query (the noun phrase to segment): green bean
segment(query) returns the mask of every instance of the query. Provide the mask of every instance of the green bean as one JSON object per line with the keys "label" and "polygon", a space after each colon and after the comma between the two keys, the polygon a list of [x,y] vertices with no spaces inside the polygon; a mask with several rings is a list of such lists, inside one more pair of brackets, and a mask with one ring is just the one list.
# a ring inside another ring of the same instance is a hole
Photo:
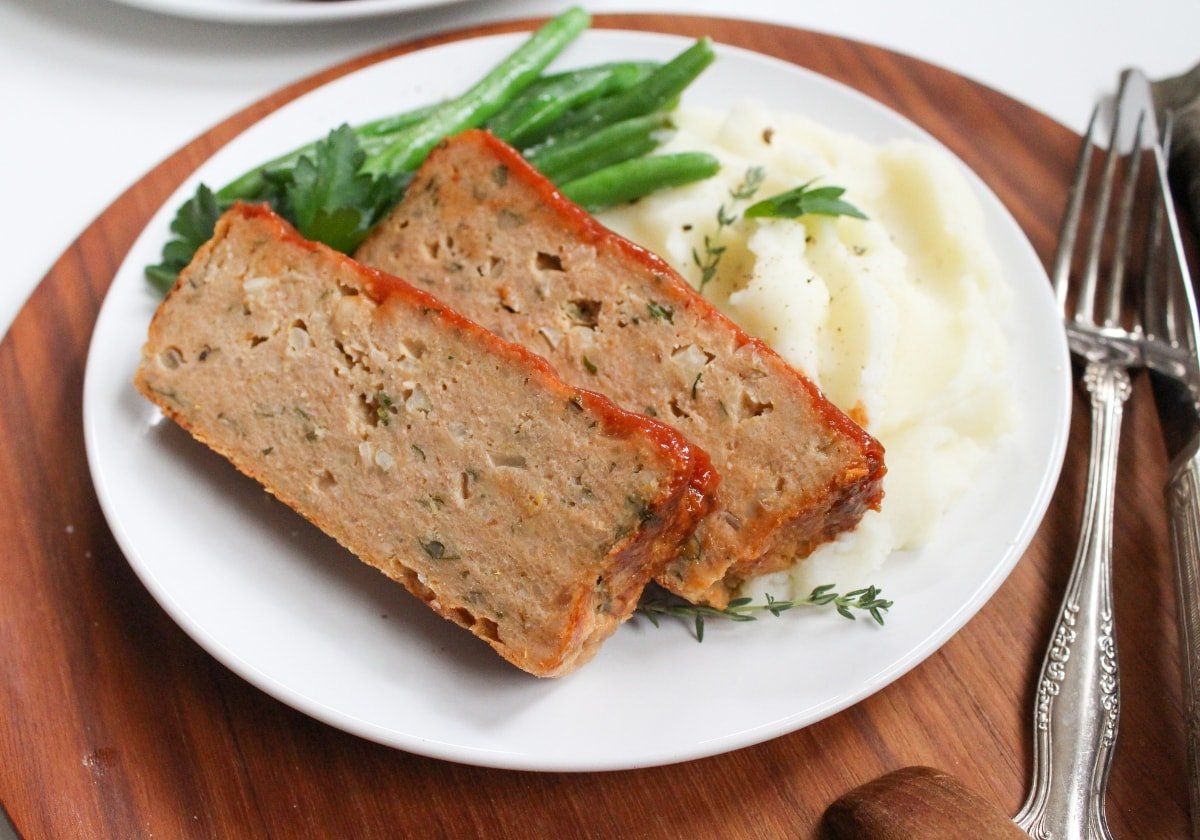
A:
{"label": "green bean", "polygon": [[355,127],[356,134],[362,139],[387,137],[418,123],[429,117],[439,106],[435,104],[421,107],[408,111],[384,117]]}
{"label": "green bean", "polygon": [[598,127],[634,117],[667,109],[670,102],[676,99],[715,58],[711,40],[706,37],[698,40],[688,48],[653,72],[640,84],[620,93],[597,100],[589,105],[570,112],[547,128],[548,143],[570,131],[572,137]]}
{"label": "green bean", "polygon": [[398,175],[415,169],[434,146],[444,138],[469,128],[478,126],[497,113],[515,96],[537,78],[548,64],[590,24],[590,16],[578,7],[572,7],[545,24],[466,93],[437,107],[429,117],[420,123],[405,129],[382,151],[366,160],[361,172],[373,175]]}
{"label": "green bean", "polygon": [[583,106],[602,97],[627,90],[644,80],[658,65],[648,62],[617,62],[579,69],[541,78],[532,84],[486,124],[496,136],[518,148],[527,148],[543,139],[546,127],[562,117],[569,110]]}
{"label": "green bean", "polygon": [[247,201],[259,200],[265,196],[270,185],[270,180],[266,174],[269,169],[290,170],[304,154],[310,152],[315,142],[246,172],[217,191],[216,196],[222,202],[231,203],[238,200]]}
{"label": "green bean", "polygon": [[[655,63],[627,61],[605,64],[539,77],[490,120],[488,126],[495,134],[513,145],[529,145],[537,139],[542,127],[572,108],[581,106],[597,98],[626,90],[643,80],[659,65]],[[262,199],[268,187],[267,181],[286,179],[302,155],[313,153],[315,141],[276,158],[245,173],[219,190],[216,195],[223,201]],[[439,105],[429,105],[357,125],[353,127],[368,158],[377,155],[394,140],[397,133],[419,123],[431,115]]]}
{"label": "green bean", "polygon": [[656,148],[659,143],[655,135],[672,124],[666,114],[653,114],[626,120],[603,128],[574,143],[550,145],[537,152],[527,156],[527,160],[554,183],[564,183],[580,178],[618,162],[643,155]]}
{"label": "green bean", "polygon": [[[318,141],[313,141],[256,167],[246,172],[217,191],[216,195],[223,203],[238,200],[253,201],[264,197],[272,180],[277,181],[288,178],[291,171],[303,155],[312,155]],[[428,117],[438,106],[430,105],[382,118],[355,126],[354,130],[360,139],[361,146],[368,156],[381,150],[387,145],[396,133],[418,123]]]}
{"label": "green bean", "polygon": [[720,170],[719,162],[710,154],[697,152],[685,152],[676,154],[636,158],[604,168],[582,178],[560,185],[560,192],[586,209],[592,211],[635,200],[658,190],[680,186],[710,177]]}

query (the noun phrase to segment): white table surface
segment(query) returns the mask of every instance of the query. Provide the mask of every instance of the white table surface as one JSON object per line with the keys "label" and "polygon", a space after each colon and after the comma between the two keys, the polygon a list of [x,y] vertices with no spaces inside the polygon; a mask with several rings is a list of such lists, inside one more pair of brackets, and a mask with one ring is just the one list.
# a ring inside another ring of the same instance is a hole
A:
{"label": "white table surface", "polygon": [[[359,54],[402,40],[480,22],[552,14],[567,5],[563,0],[483,0],[370,19],[287,25],[237,25],[186,20],[136,9],[108,0],[0,0],[0,232],[8,267],[0,281],[0,333],[6,331],[30,292],[71,242],[103,209],[156,162],[242,107],[295,80]],[[1154,76],[1178,73],[1200,59],[1200,3],[1195,0],[1021,0],[980,4],[951,0],[854,0],[845,3],[796,0],[657,0],[591,0],[589,12],[662,11],[741,16],[842,35],[915,55],[997,88],[1080,130],[1092,98],[1110,88],[1121,65],[1138,64]],[[1091,21],[1081,32],[1075,23],[1083,17]]]}
{"label": "white table surface", "polygon": [[[107,0],[0,0],[0,233],[8,266],[0,280],[0,334],[8,329],[24,301],[61,253],[98,214],[159,160],[236,111],[294,80],[375,48],[444,30],[501,19],[553,14],[568,4],[559,0],[483,0],[370,19],[279,26],[208,23],[145,12]],[[672,11],[767,20],[853,38],[918,56],[998,89],[1080,131],[1093,98],[1110,89],[1121,66],[1136,63],[1155,76],[1179,73],[1200,59],[1200,3],[1196,0],[1015,0],[983,4],[949,0],[851,0],[845,3],[792,0],[703,0],[644,2],[593,0],[585,5],[591,12]]]}

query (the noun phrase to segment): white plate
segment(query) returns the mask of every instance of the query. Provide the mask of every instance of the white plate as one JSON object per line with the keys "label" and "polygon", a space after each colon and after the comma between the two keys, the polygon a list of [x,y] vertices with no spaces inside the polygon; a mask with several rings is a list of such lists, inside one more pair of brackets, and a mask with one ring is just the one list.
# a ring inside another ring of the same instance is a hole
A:
{"label": "white plate", "polygon": [[360,19],[464,2],[466,0],[323,0],[214,0],[113,0],[121,4],[178,17],[231,23],[264,24],[298,23],[320,21]]}
{"label": "white plate", "polygon": [[[413,752],[479,765],[540,770],[601,770],[669,763],[728,751],[775,737],[820,720],[879,690],[927,657],[974,615],[1006,577],[1035,533],[1056,481],[1065,446],[1070,390],[1068,355],[1044,271],[1027,240],[996,197],[970,172],[1016,302],[1007,326],[1022,421],[971,493],[954,507],[926,550],[891,558],[875,580],[896,603],[883,629],[863,620],[852,624],[825,610],[798,610],[751,624],[709,623],[703,644],[696,644],[688,625],[669,621],[657,630],[642,618],[627,623],[586,667],[563,679],[543,682],[513,669],[467,633],[439,618],[401,589],[353,558],[159,415],[130,385],[148,323],[157,301],[141,275],[144,264],[156,261],[172,212],[200,179],[219,186],[252,166],[346,121],[361,121],[462,90],[518,43],[519,35],[452,43],[366,68],[313,92],[253,126],[207,162],[155,216],[122,265],[100,313],[90,350],[84,396],[85,436],[96,491],[121,548],[150,592],[190,635],[224,664],[271,695],[333,726]],[[906,120],[850,89],[786,63],[721,46],[718,60],[686,94],[693,101],[728,105],[747,92],[873,141],[926,135]],[[595,30],[582,37],[557,63],[565,67],[622,58],[667,58],[688,43],[679,37]]]}

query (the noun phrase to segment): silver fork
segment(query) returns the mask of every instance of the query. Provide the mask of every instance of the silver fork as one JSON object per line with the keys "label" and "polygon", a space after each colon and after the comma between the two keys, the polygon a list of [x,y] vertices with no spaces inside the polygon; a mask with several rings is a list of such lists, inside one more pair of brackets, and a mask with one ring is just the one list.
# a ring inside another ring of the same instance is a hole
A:
{"label": "silver fork", "polygon": [[[1082,271],[1072,272],[1089,178],[1099,107],[1092,114],[1080,154],[1053,269],[1053,281],[1071,350],[1085,366],[1081,380],[1090,395],[1092,424],[1088,476],[1080,538],[1068,585],[1041,671],[1034,710],[1033,769],[1029,796],[1014,821],[1034,838],[1111,838],[1105,814],[1105,793],[1118,726],[1119,682],[1112,598],[1112,539],[1114,490],[1123,406],[1131,391],[1130,370],[1142,365],[1143,334],[1134,309],[1124,305],[1127,266],[1138,199],[1141,135],[1146,113],[1131,113],[1121,89],[1119,93],[1107,153],[1094,202],[1093,222],[1085,243]],[[1132,152],[1121,153],[1121,139],[1134,137]],[[1110,258],[1105,262],[1106,243],[1111,245]]]}

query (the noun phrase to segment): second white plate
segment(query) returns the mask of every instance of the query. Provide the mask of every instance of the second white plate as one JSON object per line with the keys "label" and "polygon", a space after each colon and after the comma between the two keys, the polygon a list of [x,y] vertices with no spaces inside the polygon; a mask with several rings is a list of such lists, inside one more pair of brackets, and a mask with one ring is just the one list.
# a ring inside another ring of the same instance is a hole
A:
{"label": "second white plate", "polygon": [[[156,215],[133,247],[114,282],[98,319],[89,355],[84,400],[86,443],[95,486],[113,532],[141,580],[180,626],[224,664],[271,695],[331,725],[404,750],[479,765],[538,770],[595,770],[638,767],[697,758],[764,741],[820,720],[882,688],[931,654],[979,610],[1020,558],[1046,509],[1063,457],[1069,412],[1070,374],[1067,352],[1044,270],[1024,235],[996,197],[968,171],[1013,293],[1014,309],[1006,324],[1022,420],[969,494],[952,508],[933,541],[922,551],[892,558],[874,580],[895,603],[884,629],[863,621],[852,624],[827,611],[796,611],[750,624],[710,623],[700,645],[685,624],[668,622],[658,629],[638,618],[624,626],[589,665],[567,678],[541,682],[508,666],[472,636],[434,615],[400,588],[360,563],[160,416],[130,385],[156,298],[142,278],[143,265],[156,260],[174,210],[200,179],[214,186],[345,121],[352,123],[442,98],[465,88],[524,37],[507,35],[444,45],[365,68],[302,97],[251,128],[208,161]],[[774,107],[815,115],[825,124],[875,142],[903,136],[933,142],[906,119],[840,84],[785,63],[739,49],[720,47],[718,60],[686,94],[693,101],[729,106],[750,91]],[[625,58],[669,58],[688,43],[677,37],[593,30],[573,45],[557,64],[564,67]]]}
{"label": "second white plate", "polygon": [[220,22],[250,24],[279,24],[360,19],[466,2],[468,0],[323,0],[212,0],[113,0],[125,5],[172,16]]}

